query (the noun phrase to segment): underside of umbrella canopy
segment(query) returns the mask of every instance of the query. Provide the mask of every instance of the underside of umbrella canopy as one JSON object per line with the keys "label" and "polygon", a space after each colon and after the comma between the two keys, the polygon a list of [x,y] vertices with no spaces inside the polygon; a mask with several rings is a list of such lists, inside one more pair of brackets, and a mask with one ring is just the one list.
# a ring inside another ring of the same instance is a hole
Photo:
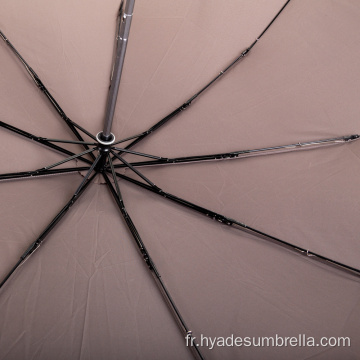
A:
{"label": "underside of umbrella canopy", "polygon": [[[360,5],[354,0],[228,1],[220,7],[218,2],[137,0],[113,122],[107,123],[109,76],[112,72],[115,26],[119,10],[119,2],[7,1],[2,4],[0,60],[1,228],[0,253],[0,359],[185,359],[190,358],[223,359],[358,359],[360,300],[359,189],[360,163],[358,75]],[[284,338],[296,338],[296,345],[283,345]],[[270,338],[278,341],[272,346],[258,343]],[[191,341],[201,345],[191,348]]]}

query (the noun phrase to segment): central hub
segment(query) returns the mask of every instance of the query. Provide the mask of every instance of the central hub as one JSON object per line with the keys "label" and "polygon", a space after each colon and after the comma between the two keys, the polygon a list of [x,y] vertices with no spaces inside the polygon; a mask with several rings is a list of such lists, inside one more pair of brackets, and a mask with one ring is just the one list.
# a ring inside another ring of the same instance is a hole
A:
{"label": "central hub", "polygon": [[114,134],[110,133],[109,137],[105,137],[103,134],[103,132],[99,132],[96,136],[96,139],[100,145],[110,146],[111,145],[115,142],[115,138]]}
{"label": "central hub", "polygon": [[108,154],[109,154],[111,149],[111,145],[115,142],[115,136],[111,133],[108,140],[104,140],[102,135],[104,134],[100,131],[96,136],[96,138],[98,142],[98,148],[101,155],[101,157],[97,164],[95,168],[96,171],[100,172],[104,171],[105,166],[108,158]]}

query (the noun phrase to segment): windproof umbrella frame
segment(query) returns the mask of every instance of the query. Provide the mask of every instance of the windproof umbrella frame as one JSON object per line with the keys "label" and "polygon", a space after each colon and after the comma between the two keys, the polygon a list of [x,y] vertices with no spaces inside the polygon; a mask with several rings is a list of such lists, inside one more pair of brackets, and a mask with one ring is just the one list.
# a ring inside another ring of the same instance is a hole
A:
{"label": "windproof umbrella frame", "polygon": [[[244,58],[259,41],[292,0],[287,1],[253,43],[197,92],[181,105],[142,133],[122,139],[116,140],[111,130],[129,33],[135,0],[121,1],[117,18],[118,22],[116,41],[115,57],[108,97],[103,131],[94,135],[68,117],[36,73],[19,53],[1,30],[0,36],[20,61],[36,85],[47,98],[60,117],[72,131],[77,140],[70,140],[39,137],[0,120],[0,127],[67,156],[62,160],[35,170],[12,173],[0,174],[1,181],[72,173],[82,171],[87,172],[72,197],[25,251],[13,267],[1,281],[0,288],[4,286],[11,276],[40,246],[47,236],[85,191],[97,175],[102,176],[144,261],[149,269],[184,336],[191,344],[190,348],[195,358],[204,359],[204,356],[194,342],[195,337],[186,322],[164,282],[131,217],[126,208],[118,182],[121,178],[143,189],[156,194],[187,209],[192,213],[199,213],[224,225],[244,231],[303,256],[336,268],[360,278],[360,270],[273,236],[262,231],[167,192],[156,185],[137,168],[149,166],[167,166],[185,163],[195,163],[235,159],[313,149],[326,146],[346,144],[359,139],[359,135],[355,134],[332,138],[249,150],[237,150],[230,152],[169,158],[130,150],[137,144],[189,107],[191,103]],[[58,144],[73,144],[82,146],[84,150],[76,154]],[[75,159],[84,163],[83,167],[56,167]],[[141,181],[116,172],[120,168],[129,168]],[[131,154],[148,160],[128,162],[122,155]],[[120,143],[132,141],[124,147],[119,147]],[[84,133],[92,140],[84,141]],[[121,163],[114,163],[117,159]],[[91,160],[84,156],[89,155]]]}

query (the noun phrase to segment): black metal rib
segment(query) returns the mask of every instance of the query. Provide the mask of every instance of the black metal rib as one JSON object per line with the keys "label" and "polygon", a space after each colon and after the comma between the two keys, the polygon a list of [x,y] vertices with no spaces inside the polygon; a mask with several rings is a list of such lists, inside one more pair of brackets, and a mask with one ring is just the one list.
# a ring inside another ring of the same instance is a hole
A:
{"label": "black metal rib", "polygon": [[87,179],[89,178],[91,174],[94,170],[97,164],[103,155],[100,153],[96,158],[94,162],[87,173],[84,177],[84,178],[75,192],[74,196],[76,197],[80,194],[82,190],[85,185],[86,182],[87,184]]}
{"label": "black metal rib", "polygon": [[56,175],[65,174],[76,172],[85,171],[90,169],[90,167],[74,167],[72,168],[67,168],[47,170],[30,171],[22,172],[10,173],[0,174],[0,181],[11,180],[18,179],[27,178]]}
{"label": "black metal rib", "polygon": [[120,200],[122,201],[122,197],[118,183],[118,182],[115,171],[111,157],[110,153],[108,153],[108,163],[110,167],[112,176],[114,181],[116,192]]}
{"label": "black metal rib", "polygon": [[[146,131],[125,147],[125,149],[129,149],[131,148],[139,142],[146,138],[149,135],[155,131],[170,120],[171,119],[187,108],[191,103],[190,101],[189,103],[190,98],[189,100],[169,114]],[[119,152],[120,156],[123,152]]]}
{"label": "black metal rib", "polygon": [[80,141],[66,140],[56,139],[46,138],[42,138],[42,140],[45,140],[49,142],[53,142],[66,143],[72,144],[89,145],[96,145],[99,143],[92,142]]}
{"label": "black metal rib", "polygon": [[282,7],[276,15],[271,21],[268,25],[258,37],[257,40],[259,40],[266,32],[274,22],[281,13],[285,8],[291,0],[288,0]]}
{"label": "black metal rib", "polygon": [[137,138],[143,135],[145,133],[140,133],[140,134],[125,138],[115,142],[112,144],[114,145],[124,142]]}
{"label": "black metal rib", "polygon": [[[180,327],[185,336],[188,336],[190,340],[193,338],[192,333],[186,324],[180,312],[161,278],[161,276],[158,271],[135,226],[130,216],[125,207],[119,187],[115,190],[109,178],[105,172],[102,173],[110,191],[114,198],[119,209],[130,232],[138,247],[143,258],[161,291],[174,316],[176,321]],[[193,350],[200,359],[204,359],[200,351],[196,346],[190,349]],[[115,175],[115,173],[111,159],[109,162],[111,168],[111,172]],[[114,176],[114,181],[117,185],[117,180]]]}
{"label": "black metal rib", "polygon": [[[10,277],[20,265],[36,251],[42,243],[46,237],[66,213],[70,208],[78,199],[80,197],[96,175],[98,174],[96,172],[86,183],[82,182],[78,188],[75,193],[69,201],[53,219],[34,242],[33,242],[21,256],[19,260],[15,265],[5,277],[0,284],[0,290]],[[87,179],[89,177],[92,170],[90,169],[87,175]]]}
{"label": "black metal rib", "polygon": [[121,157],[117,154],[112,151],[111,152],[112,154],[121,161],[124,165],[128,167],[141,178],[145,181],[151,186],[157,188],[157,186],[146,177],[140,172],[134,168],[134,167]]}
{"label": "black metal rib", "polygon": [[229,226],[237,228],[248,233],[250,233],[265,240],[270,241],[277,245],[284,247],[306,257],[310,258],[344,271],[356,276],[360,278],[360,270],[332,259],[326,257],[304,248],[295,245],[280,239],[235,220],[195,204],[159,189],[148,185],[141,182],[118,173],[116,173],[117,176],[134,184],[174,202],[208,217],[221,223]]}
{"label": "black metal rib", "polygon": [[[254,42],[248,47],[237,57],[223,70],[218,73],[213,79],[197,92],[175,110],[166,116],[151,127],[146,131],[139,136],[133,141],[124,148],[128,149],[132,147],[136,144],[141,141],[154,132],[162,126],[181,112],[189,107],[194,100],[199,96],[227,72],[237,63],[247,55],[259,40],[274,22],[277,18],[284,10],[291,0],[287,0],[286,2],[271,21]],[[121,151],[119,154],[121,155]]]}
{"label": "black metal rib", "polygon": [[[96,136],[95,136],[88,131],[84,128],[67,117],[67,123],[80,130],[95,141],[97,141]],[[80,134],[80,137],[77,136],[77,138],[81,141],[83,141],[83,139]]]}
{"label": "black metal rib", "polygon": [[35,170],[35,172],[47,170],[55,167],[67,162],[78,158],[82,156],[83,155],[91,153],[96,150],[98,149],[96,147],[92,149],[89,149],[81,153],[77,154],[74,155],[62,160],[52,164],[44,167],[37,170]]}
{"label": "black metal rib", "polygon": [[[57,145],[53,144],[50,142],[41,137],[34,135],[2,121],[0,121],[0,126],[4,128],[17,134],[41,144],[58,151],[64,154],[74,156],[72,155],[76,155],[74,153],[64,148]],[[93,162],[85,158],[81,157],[77,158],[89,164],[92,164]]]}
{"label": "black metal rib", "polygon": [[[358,134],[315,141],[305,142],[287,145],[263,148],[248,150],[243,150],[224,153],[189,156],[174,158],[162,158],[157,160],[151,161],[131,162],[132,167],[144,166],[167,165],[185,163],[201,162],[206,161],[213,161],[243,158],[277,154],[287,152],[308,150],[326,146],[339,145],[360,139]],[[122,168],[127,166],[123,164],[116,164],[114,168]]]}
{"label": "black metal rib", "polygon": [[140,156],[154,159],[159,160],[166,160],[166,158],[161,157],[153,155],[140,152],[137,152],[132,150],[128,150],[124,148],[113,147],[111,148],[120,152],[127,153]]}
{"label": "black metal rib", "polygon": [[[11,50],[17,57],[21,62],[38,88],[43,92],[57,112],[60,116],[66,123],[70,129],[74,134],[78,140],[83,141],[84,140],[77,130],[78,129],[82,131],[94,140],[96,141],[96,139],[93,135],[83,128],[74,122],[68,117],[60,106],[42,82],[38,75],[36,73],[29,65],[12,44],[4,34],[0,30],[0,36],[4,41],[10,48]],[[82,144],[85,149],[89,149],[86,144]]]}

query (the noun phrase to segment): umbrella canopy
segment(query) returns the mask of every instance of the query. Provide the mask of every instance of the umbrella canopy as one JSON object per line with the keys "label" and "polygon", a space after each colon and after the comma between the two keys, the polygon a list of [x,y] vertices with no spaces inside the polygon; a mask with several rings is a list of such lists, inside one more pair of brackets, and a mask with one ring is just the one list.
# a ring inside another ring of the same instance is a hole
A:
{"label": "umbrella canopy", "polygon": [[[205,359],[359,359],[360,308],[359,253],[360,142],[347,139],[337,146],[241,159],[158,165],[136,167],[144,179],[114,157],[117,172],[151,187],[146,178],[176,200],[119,178],[119,185],[126,208],[183,320],[198,342],[203,337],[199,349]],[[33,255],[18,268],[0,290],[0,359],[190,359],[194,357],[170,307],[143,259],[103,177],[95,177]],[[166,158],[225,153],[299,143],[297,149],[307,148],[306,142],[359,134],[359,66],[358,30],[360,6],[356,0],[292,0],[259,41],[234,66],[175,117],[133,147],[134,151]],[[194,1],[137,0],[112,130],[116,141],[142,133],[182,105],[251,46],[282,7],[285,0],[208,2]],[[119,1],[3,1],[0,28],[30,65],[70,119],[94,135],[102,130],[113,55],[115,25]],[[1,200],[0,281],[6,276],[26,250],[75,194],[93,160],[85,153],[89,164],[77,158],[53,168],[80,168],[71,173],[5,181],[0,184]],[[76,140],[73,133],[4,42],[0,43],[0,120],[37,137]],[[34,171],[69,157],[13,131],[3,127],[0,132],[1,173]],[[332,338],[326,346],[255,346],[258,337],[302,337]],[[299,252],[228,225],[245,225],[297,246]],[[253,346],[222,344],[221,338],[255,338]],[[60,144],[73,154],[85,151],[81,144]],[[151,161],[133,154],[123,155],[127,162]],[[352,346],[335,346],[333,340],[349,337]],[[86,141],[93,141],[79,130]]]}

